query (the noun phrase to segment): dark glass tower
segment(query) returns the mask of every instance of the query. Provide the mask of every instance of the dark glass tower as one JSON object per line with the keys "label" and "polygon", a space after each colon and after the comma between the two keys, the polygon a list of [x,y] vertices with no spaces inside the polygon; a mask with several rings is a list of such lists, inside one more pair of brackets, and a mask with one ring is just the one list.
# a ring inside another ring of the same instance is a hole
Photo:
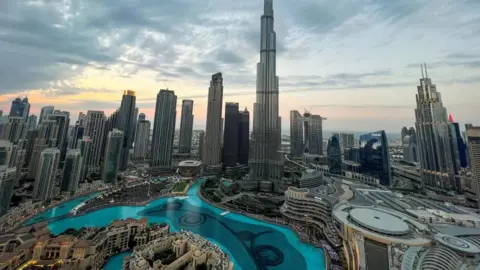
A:
{"label": "dark glass tower", "polygon": [[250,125],[249,121],[250,117],[249,112],[246,107],[245,110],[239,112],[238,131],[238,158],[237,162],[242,165],[247,165],[248,163],[249,149],[250,131],[249,129]]}
{"label": "dark glass tower", "polygon": [[360,154],[359,152],[361,168],[361,173],[380,179],[380,185],[390,186],[392,177],[390,164],[388,142],[385,131],[384,130],[366,134],[360,136]]}
{"label": "dark glass tower", "polygon": [[193,110],[194,100],[182,100],[182,108],[180,128],[179,141],[179,148],[178,152],[185,154],[190,154],[191,150],[192,139],[193,127],[193,123],[194,119]]}
{"label": "dark glass tower", "polygon": [[29,115],[30,105],[30,104],[27,97],[26,97],[22,99],[19,97],[12,101],[9,117],[13,117],[15,116],[19,117],[23,117],[26,123]]}
{"label": "dark glass tower", "polygon": [[223,165],[226,167],[233,167],[237,165],[238,158],[239,140],[238,136],[239,134],[239,104],[227,102],[225,106],[225,121],[224,128],[223,151]]}
{"label": "dark glass tower", "polygon": [[135,128],[136,120],[136,100],[135,91],[131,90],[126,90],[123,95],[120,109],[119,113],[118,130],[123,131],[124,137],[122,145],[122,149],[119,166],[119,170],[124,170],[127,168],[129,159],[129,152],[133,145]]}
{"label": "dark glass tower", "polygon": [[328,142],[327,149],[327,160],[329,168],[330,173],[335,174],[341,174],[342,170],[342,164],[341,149],[339,141],[337,137],[336,136],[332,136]]}

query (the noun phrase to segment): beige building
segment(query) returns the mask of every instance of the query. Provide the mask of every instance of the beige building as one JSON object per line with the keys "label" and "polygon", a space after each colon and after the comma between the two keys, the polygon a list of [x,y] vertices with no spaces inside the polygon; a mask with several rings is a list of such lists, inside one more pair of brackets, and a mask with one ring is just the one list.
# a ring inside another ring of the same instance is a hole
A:
{"label": "beige building", "polygon": [[[152,269],[157,270],[195,269],[203,265],[205,269],[220,270],[233,270],[233,265],[228,256],[217,246],[198,235],[184,231],[180,231],[182,232],[169,234],[155,240],[147,245],[137,246],[131,256],[126,258],[124,264],[124,269],[135,270],[148,270]],[[153,261],[155,257],[157,260]]]}

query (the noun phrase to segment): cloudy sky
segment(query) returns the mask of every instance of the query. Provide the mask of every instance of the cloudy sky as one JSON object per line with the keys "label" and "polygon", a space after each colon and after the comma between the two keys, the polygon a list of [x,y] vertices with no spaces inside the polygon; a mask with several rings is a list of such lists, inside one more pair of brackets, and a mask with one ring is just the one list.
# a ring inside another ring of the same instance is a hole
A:
{"label": "cloudy sky", "polygon": [[[200,128],[205,126],[207,88],[211,74],[220,71],[224,73],[224,102],[234,101],[251,110],[255,91],[255,66],[258,61],[260,23],[263,1],[254,0],[0,0],[0,109],[8,112],[12,99],[19,95],[28,95],[34,114],[38,114],[41,107],[47,105],[70,111],[76,120],[79,111],[103,110],[108,114],[118,108],[123,89],[137,90],[137,106],[152,120],[156,93],[163,88],[173,89],[179,97],[195,99],[195,125]],[[413,126],[416,86],[421,75],[420,63],[427,62],[429,75],[443,96],[444,103],[458,122],[479,124],[480,90],[480,0],[336,0],[275,0],[274,4],[278,45],[277,70],[280,80],[282,127],[288,127],[290,110],[307,110],[326,117],[325,129],[365,131],[384,129],[396,133],[404,125]]]}

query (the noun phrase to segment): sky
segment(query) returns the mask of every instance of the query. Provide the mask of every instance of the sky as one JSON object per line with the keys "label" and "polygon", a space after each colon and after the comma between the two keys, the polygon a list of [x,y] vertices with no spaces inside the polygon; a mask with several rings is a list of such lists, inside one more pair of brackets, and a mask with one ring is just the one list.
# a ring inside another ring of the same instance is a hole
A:
{"label": "sky", "polygon": [[[206,99],[211,75],[222,71],[224,79],[224,102],[236,102],[252,111],[255,96],[256,64],[259,60],[260,20],[263,10],[263,1],[258,0],[25,0],[1,0],[0,5],[0,109],[8,113],[13,98],[27,95],[32,105],[31,113],[38,115],[42,106],[53,105],[58,109],[70,111],[74,122],[81,110],[104,110],[107,115],[119,107],[123,89],[134,89],[137,93],[137,107],[153,121],[156,95],[160,89],[173,89],[178,97],[177,126],[179,126],[181,99],[194,99],[195,128],[204,128],[206,120]],[[309,111],[327,118],[324,123],[325,130],[375,131],[382,129],[399,133],[402,126],[414,126],[415,95],[421,74],[420,64],[426,62],[429,75],[442,95],[444,104],[457,122],[479,124],[480,88],[480,0],[337,0],[274,0],[275,24],[277,35],[277,74],[280,78],[280,110],[283,128],[289,128],[289,110]]]}

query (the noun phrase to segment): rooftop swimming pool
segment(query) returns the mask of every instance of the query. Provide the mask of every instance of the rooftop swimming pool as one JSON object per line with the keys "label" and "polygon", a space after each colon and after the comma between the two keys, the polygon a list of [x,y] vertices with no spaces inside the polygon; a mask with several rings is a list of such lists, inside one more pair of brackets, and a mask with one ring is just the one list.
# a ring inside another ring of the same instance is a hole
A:
{"label": "rooftop swimming pool", "polygon": [[[52,210],[39,214],[44,219],[52,219],[48,226],[52,233],[59,234],[70,228],[78,229],[84,226],[95,227],[105,226],[117,219],[138,218],[148,217],[149,223],[156,223],[167,222],[171,227],[171,231],[177,231],[182,229],[191,231],[200,235],[219,245],[224,251],[230,255],[235,265],[235,269],[251,270],[255,269],[262,270],[285,270],[289,269],[302,270],[325,269],[322,250],[301,242],[293,231],[287,228],[271,224],[241,215],[232,213],[225,215],[220,215],[224,210],[215,207],[202,201],[196,194],[200,184],[196,183],[189,189],[188,198],[163,198],[153,201],[149,205],[141,207],[119,206],[98,210],[82,216],[54,219],[65,215],[70,210],[87,199],[83,197]],[[105,267],[109,269],[121,269],[122,258],[127,252],[112,258]],[[38,222],[37,217],[33,217],[27,224]]]}

